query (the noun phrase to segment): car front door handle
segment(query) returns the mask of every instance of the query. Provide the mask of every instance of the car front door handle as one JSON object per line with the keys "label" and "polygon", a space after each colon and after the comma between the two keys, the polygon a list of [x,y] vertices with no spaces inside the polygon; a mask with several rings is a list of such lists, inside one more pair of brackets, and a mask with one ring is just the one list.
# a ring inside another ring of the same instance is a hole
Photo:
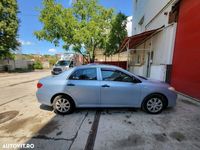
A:
{"label": "car front door handle", "polygon": [[72,83],[68,84],[66,85],[68,86],[75,86],[75,84],[70,84]]}
{"label": "car front door handle", "polygon": [[101,86],[105,88],[111,87],[109,85],[106,84],[104,85]]}

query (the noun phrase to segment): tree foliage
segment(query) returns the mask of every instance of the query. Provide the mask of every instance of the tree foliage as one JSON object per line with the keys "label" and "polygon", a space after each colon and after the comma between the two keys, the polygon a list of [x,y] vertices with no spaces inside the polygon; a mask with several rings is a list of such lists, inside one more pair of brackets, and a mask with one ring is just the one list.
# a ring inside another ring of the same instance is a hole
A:
{"label": "tree foliage", "polygon": [[43,69],[43,65],[42,65],[41,61],[38,60],[34,62],[33,67],[35,69]]}
{"label": "tree foliage", "polygon": [[106,40],[108,36],[109,32],[111,28],[111,21],[113,17],[113,9],[107,9],[97,3],[97,0],[77,0],[71,8],[65,8],[60,4],[55,2],[55,0],[43,0],[43,8],[40,12],[40,16],[39,20],[43,23],[43,28],[39,31],[35,32],[36,37],[41,40],[46,40],[52,42],[57,45],[62,41],[64,49],[68,49],[70,45],[73,45],[73,50],[81,53],[81,47],[84,46],[87,51],[87,55],[88,53],[92,62],[95,58],[95,50],[98,49],[104,48],[106,44]]}
{"label": "tree foliage", "polygon": [[111,24],[112,27],[111,28],[110,34],[109,34],[104,53],[107,57],[108,56],[118,53],[119,48],[121,44],[125,37],[127,37],[127,32],[126,28],[127,20],[127,16],[126,16],[122,13],[121,12],[116,15],[116,16],[113,20]]}
{"label": "tree foliage", "polygon": [[17,1],[15,0],[1,0],[0,3],[0,58],[10,57],[12,56],[11,51],[17,50],[17,49],[20,45],[20,44],[17,40],[17,35],[19,23],[19,20],[17,16],[18,10]]}
{"label": "tree foliage", "polygon": [[52,66],[56,64],[57,60],[55,57],[50,59],[49,58],[49,62],[50,66]]}

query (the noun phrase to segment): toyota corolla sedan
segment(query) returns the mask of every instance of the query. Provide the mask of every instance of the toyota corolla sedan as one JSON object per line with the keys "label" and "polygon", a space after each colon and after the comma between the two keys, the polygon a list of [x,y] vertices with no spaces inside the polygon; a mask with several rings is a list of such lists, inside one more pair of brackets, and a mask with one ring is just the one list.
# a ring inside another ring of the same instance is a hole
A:
{"label": "toyota corolla sedan", "polygon": [[145,111],[152,114],[157,114],[162,112],[162,110],[168,107],[172,107],[176,105],[177,95],[174,88],[169,85],[165,83],[144,78],[133,74],[121,68],[115,66],[105,65],[92,64],[76,67],[64,72],[57,76],[50,76],[42,79],[38,81],[37,87],[38,89],[36,94],[39,102],[46,105],[53,106],[55,112],[61,114],[68,114],[73,112],[75,108],[92,107],[96,108],[99,107],[103,108],[108,107],[110,108],[113,107],[141,108]]}

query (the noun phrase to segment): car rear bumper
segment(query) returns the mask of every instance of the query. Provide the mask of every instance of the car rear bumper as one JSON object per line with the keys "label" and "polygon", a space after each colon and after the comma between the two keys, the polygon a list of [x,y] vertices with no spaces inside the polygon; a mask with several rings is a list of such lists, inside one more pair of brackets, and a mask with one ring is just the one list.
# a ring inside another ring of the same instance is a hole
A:
{"label": "car rear bumper", "polygon": [[44,104],[50,106],[52,106],[51,100],[51,96],[50,95],[46,93],[44,94],[45,93],[39,90],[36,92],[36,96],[39,103]]}

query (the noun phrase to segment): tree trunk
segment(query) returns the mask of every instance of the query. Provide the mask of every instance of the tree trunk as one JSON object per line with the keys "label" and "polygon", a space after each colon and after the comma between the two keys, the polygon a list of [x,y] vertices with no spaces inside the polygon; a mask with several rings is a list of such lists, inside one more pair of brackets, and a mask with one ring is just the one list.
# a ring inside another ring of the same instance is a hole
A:
{"label": "tree trunk", "polygon": [[94,63],[95,61],[95,55],[93,55],[90,59],[90,63]]}
{"label": "tree trunk", "polygon": [[92,55],[90,59],[90,63],[94,63],[95,61],[95,52],[96,46],[95,44],[92,50]]}
{"label": "tree trunk", "polygon": [[90,58],[90,63],[94,63],[94,59],[92,58]]}

